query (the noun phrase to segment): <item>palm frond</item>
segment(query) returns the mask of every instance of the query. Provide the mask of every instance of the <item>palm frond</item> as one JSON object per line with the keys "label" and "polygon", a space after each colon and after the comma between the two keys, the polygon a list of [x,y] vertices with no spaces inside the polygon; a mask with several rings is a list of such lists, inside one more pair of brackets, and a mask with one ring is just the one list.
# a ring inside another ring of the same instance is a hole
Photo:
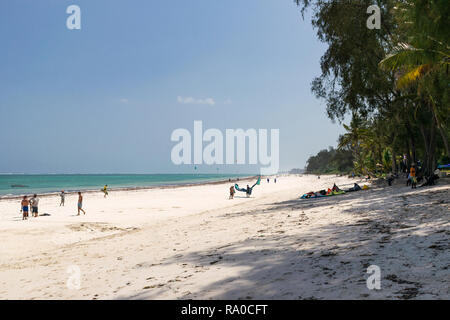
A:
{"label": "palm frond", "polygon": [[396,84],[397,88],[401,90],[409,87],[416,82],[431,69],[431,65],[429,64],[423,64],[413,68],[399,77],[397,80]]}
{"label": "palm frond", "polygon": [[403,67],[408,66],[415,66],[424,64],[432,62],[432,58],[430,56],[430,52],[427,52],[426,50],[409,47],[402,47],[402,48],[389,55],[381,61],[380,60],[379,66],[384,70],[391,71],[395,71]]}

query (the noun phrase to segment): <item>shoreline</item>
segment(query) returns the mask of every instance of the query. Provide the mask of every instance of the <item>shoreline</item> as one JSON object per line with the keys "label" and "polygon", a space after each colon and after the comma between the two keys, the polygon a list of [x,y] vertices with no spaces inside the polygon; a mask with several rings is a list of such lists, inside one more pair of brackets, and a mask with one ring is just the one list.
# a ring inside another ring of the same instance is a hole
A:
{"label": "shoreline", "polygon": [[[193,186],[204,185],[211,185],[220,184],[228,182],[235,182],[259,177],[259,175],[251,175],[249,176],[235,177],[227,179],[215,180],[210,180],[194,182],[184,182],[169,184],[162,184],[147,186],[138,186],[118,187],[114,187],[108,188],[108,192],[115,191],[134,191],[156,189],[172,189],[176,188]],[[6,195],[0,195],[0,201],[5,200],[10,200],[19,199],[26,195],[29,196],[35,193],[40,197],[48,197],[52,196],[59,195],[60,191],[51,191],[39,193],[31,191],[28,193],[24,193],[17,195],[8,194]],[[66,195],[76,194],[76,193],[80,192],[89,194],[97,192],[102,192],[101,187],[98,189],[85,189],[71,190],[65,191]]]}

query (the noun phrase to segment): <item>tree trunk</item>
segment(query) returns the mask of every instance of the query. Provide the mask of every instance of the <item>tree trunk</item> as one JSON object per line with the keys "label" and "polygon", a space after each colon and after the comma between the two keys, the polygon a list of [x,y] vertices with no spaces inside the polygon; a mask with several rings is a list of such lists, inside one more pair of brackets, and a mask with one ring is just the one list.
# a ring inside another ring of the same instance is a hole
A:
{"label": "tree trunk", "polygon": [[447,135],[445,131],[440,122],[436,113],[435,106],[434,107],[433,102],[430,97],[430,99],[428,104],[430,111],[431,111],[433,116],[436,123],[436,125],[441,135],[444,145],[447,157],[450,157],[449,146]]}
{"label": "tree trunk", "polygon": [[406,171],[407,173],[408,169],[411,164],[411,151],[410,144],[408,139],[405,139],[406,147],[406,152],[407,150],[406,157]]}
{"label": "tree trunk", "polygon": [[413,132],[411,126],[409,122],[409,118],[407,118],[407,120],[405,124],[408,137],[407,139],[408,143],[409,150],[411,151],[409,165],[416,162],[416,150],[414,141],[413,136]]}
{"label": "tree trunk", "polygon": [[392,147],[392,171],[393,173],[397,173],[397,169],[396,156],[395,149],[396,148]]}
{"label": "tree trunk", "polygon": [[446,153],[446,156],[450,158],[449,145],[446,133],[443,127],[439,125],[438,128],[441,135],[442,139],[443,140]]}
{"label": "tree trunk", "polygon": [[414,142],[414,140],[410,135],[409,140],[411,146],[411,150],[412,154],[411,155],[412,159],[412,163],[416,163],[416,150]]}
{"label": "tree trunk", "polygon": [[436,123],[434,117],[431,122],[430,134],[429,151],[427,169],[426,175],[430,175],[434,172],[435,168],[434,160],[435,158],[435,151],[436,143],[435,135]]}
{"label": "tree trunk", "polygon": [[423,123],[420,123],[419,126],[420,132],[422,135],[423,140],[423,144],[425,147],[425,159],[426,163],[424,163],[426,169],[428,166],[428,160],[430,153],[430,146],[428,142],[428,139],[427,134],[423,125]]}
{"label": "tree trunk", "polygon": [[381,144],[378,144],[378,153],[379,163],[382,164],[383,164],[383,157]]}

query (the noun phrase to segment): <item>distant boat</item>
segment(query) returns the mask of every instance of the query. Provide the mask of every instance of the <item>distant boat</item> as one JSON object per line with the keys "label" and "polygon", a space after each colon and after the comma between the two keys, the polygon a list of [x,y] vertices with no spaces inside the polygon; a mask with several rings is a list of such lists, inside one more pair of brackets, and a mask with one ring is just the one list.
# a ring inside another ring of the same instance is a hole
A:
{"label": "distant boat", "polygon": [[12,188],[24,188],[29,187],[27,185],[15,184],[11,185]]}

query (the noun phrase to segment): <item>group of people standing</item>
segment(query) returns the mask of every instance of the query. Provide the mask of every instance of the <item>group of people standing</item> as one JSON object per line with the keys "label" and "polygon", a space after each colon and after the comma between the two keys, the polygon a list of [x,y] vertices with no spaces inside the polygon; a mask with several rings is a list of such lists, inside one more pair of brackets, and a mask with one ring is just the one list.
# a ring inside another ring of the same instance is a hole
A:
{"label": "group of people standing", "polygon": [[[32,198],[28,199],[29,198],[25,195],[22,199],[21,204],[22,220],[27,220],[29,215],[29,211],[31,211],[33,217],[38,217],[39,211],[39,199],[35,193]],[[78,215],[80,215],[81,210],[85,215],[86,213],[83,208],[82,210],[83,198],[81,192],[78,192],[78,201],[77,205],[78,211]],[[60,194],[61,202],[60,201],[60,206],[64,206],[65,204],[65,192],[61,190]]]}
{"label": "group of people standing", "polygon": [[[22,220],[27,220],[29,215],[30,210],[33,217],[38,217],[39,211],[39,199],[36,193],[29,200],[27,195],[24,195],[21,201],[21,206]],[[83,208],[83,196],[81,192],[78,192],[78,200],[77,204],[78,216],[82,211],[85,216],[86,212]],[[66,194],[64,190],[59,193],[60,199],[60,206],[65,206],[65,198]],[[102,190],[105,198],[108,194],[108,185],[105,185]]]}
{"label": "group of people standing", "polygon": [[23,215],[23,219],[21,220],[25,220],[28,219],[29,211],[31,211],[32,216],[37,217],[38,215],[38,211],[39,199],[35,193],[33,197],[28,200],[28,196],[24,196],[21,202],[21,211]]}

